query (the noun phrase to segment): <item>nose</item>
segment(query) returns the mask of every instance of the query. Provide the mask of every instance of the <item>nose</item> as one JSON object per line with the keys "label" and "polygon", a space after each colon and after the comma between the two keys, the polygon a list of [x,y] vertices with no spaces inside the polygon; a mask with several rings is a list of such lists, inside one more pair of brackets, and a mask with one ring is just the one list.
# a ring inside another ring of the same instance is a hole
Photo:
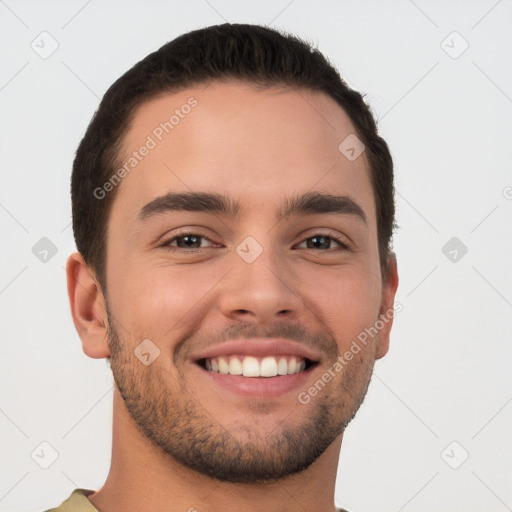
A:
{"label": "nose", "polygon": [[261,254],[252,262],[243,258],[238,253],[234,254],[233,263],[234,267],[222,283],[222,291],[220,295],[220,308],[223,314],[230,319],[247,322],[251,321],[258,324],[270,324],[278,319],[297,320],[302,316],[305,308],[298,285],[300,281],[299,276],[295,275],[286,263],[284,255],[279,255],[270,249],[263,248]]}

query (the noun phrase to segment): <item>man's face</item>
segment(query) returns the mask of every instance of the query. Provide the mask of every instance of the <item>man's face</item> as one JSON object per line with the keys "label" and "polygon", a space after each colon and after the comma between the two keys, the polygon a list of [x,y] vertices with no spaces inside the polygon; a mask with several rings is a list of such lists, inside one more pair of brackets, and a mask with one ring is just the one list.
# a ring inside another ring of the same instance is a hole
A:
{"label": "man's face", "polygon": [[[338,149],[340,142],[355,131],[347,115],[333,100],[320,93],[272,89],[260,92],[245,84],[234,81],[198,86],[179,93],[163,95],[140,106],[125,138],[122,163],[150,139],[156,143],[120,183],[108,223],[107,281],[112,372],[131,417],[152,442],[181,463],[211,477],[234,482],[264,481],[293,474],[311,465],[342,432],[356,412],[365,395],[375,360],[387,351],[387,337],[370,339],[342,370],[333,371],[333,364],[390,304],[384,303],[378,251],[375,203],[365,154],[351,162]],[[201,201],[203,211],[170,208],[171,200],[158,199],[170,194],[199,193],[222,195],[229,203],[240,203],[237,214],[204,208],[213,202]],[[346,197],[337,213],[313,200],[313,208],[280,216],[295,198],[312,193]],[[331,379],[307,402],[297,398],[318,382],[331,369]],[[168,133],[156,129],[178,109],[179,120]],[[198,102],[191,108],[181,108],[191,96]]]}

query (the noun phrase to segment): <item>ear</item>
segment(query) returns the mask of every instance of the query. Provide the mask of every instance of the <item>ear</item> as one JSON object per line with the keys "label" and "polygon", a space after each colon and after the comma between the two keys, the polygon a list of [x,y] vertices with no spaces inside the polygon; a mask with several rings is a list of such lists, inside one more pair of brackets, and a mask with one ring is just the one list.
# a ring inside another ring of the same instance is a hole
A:
{"label": "ear", "polygon": [[381,305],[379,315],[379,320],[383,323],[383,327],[379,329],[378,342],[376,353],[376,359],[380,359],[388,352],[390,339],[390,332],[392,327],[394,315],[398,312],[394,307],[394,300],[399,281],[397,267],[396,255],[391,252],[388,259],[388,272],[383,281]]}
{"label": "ear", "polygon": [[68,295],[74,324],[82,343],[82,348],[85,354],[92,358],[107,358],[110,354],[110,349],[108,341],[108,319],[106,309],[106,303],[100,286],[95,277],[94,273],[86,263],[79,251],[70,255],[66,265]]}

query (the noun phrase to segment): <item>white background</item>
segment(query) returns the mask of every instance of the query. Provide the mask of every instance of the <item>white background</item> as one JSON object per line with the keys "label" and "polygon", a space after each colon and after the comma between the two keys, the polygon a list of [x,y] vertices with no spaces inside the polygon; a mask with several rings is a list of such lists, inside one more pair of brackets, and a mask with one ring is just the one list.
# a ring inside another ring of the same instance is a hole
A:
{"label": "white background", "polygon": [[[396,167],[397,217],[400,227],[394,239],[401,279],[397,297],[404,310],[396,317],[389,354],[377,363],[366,401],[346,433],[341,453],[335,502],[353,512],[447,511],[502,512],[512,508],[512,353],[510,316],[512,304],[512,187],[512,1],[324,1],[276,0],[261,2],[211,0],[175,1],[89,1],[45,2],[4,0],[0,2],[0,104],[1,112],[0,263],[0,511],[36,512],[60,504],[75,487],[98,489],[106,479],[110,463],[113,381],[105,360],[93,360],[84,355],[69,312],[64,265],[73,248],[69,179],[74,152],[101,97],[114,80],[147,54],[186,31],[226,21],[269,24],[312,40],[331,60],[352,87],[364,93],[379,120],[380,131],[391,147]],[[53,446],[59,457],[48,469],[42,469],[30,455],[44,440]],[[46,30],[60,45],[48,59],[41,58],[30,46]],[[47,237],[57,246],[57,254],[44,264],[31,251],[40,238]],[[457,237],[469,251],[453,263],[441,250],[450,238]],[[470,455],[457,470],[449,466],[459,464],[466,452]],[[466,40],[470,47],[457,58],[451,58],[463,49]]]}

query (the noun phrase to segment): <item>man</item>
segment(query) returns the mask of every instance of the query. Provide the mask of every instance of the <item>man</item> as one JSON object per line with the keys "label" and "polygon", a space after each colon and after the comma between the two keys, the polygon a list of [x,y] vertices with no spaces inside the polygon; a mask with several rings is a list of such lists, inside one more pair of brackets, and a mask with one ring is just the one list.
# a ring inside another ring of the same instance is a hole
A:
{"label": "man", "polygon": [[78,489],[56,510],[113,512],[126,511],[334,511],[335,482],[343,433],[365,397],[375,360],[387,354],[398,278],[395,257],[390,248],[394,222],[393,164],[388,148],[378,134],[374,120],[360,94],[350,89],[320,53],[293,36],[255,25],[224,24],[184,34],[135,65],[107,91],[78,149],[72,175],[73,225],[77,249],[67,263],[68,289],[73,319],[85,353],[91,358],[108,358],[115,379],[112,459],[108,478],[100,490]]}

